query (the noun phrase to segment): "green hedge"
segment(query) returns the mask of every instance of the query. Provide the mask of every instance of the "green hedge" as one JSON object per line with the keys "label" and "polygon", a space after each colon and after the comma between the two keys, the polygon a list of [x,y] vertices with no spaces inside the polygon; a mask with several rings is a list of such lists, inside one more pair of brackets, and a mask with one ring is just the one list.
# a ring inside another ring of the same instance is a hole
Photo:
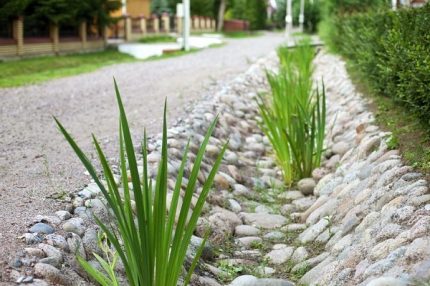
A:
{"label": "green hedge", "polygon": [[390,97],[403,104],[412,111],[417,113],[424,123],[430,126],[430,3],[422,8],[414,9],[402,9],[397,12],[387,11],[353,14],[344,14],[336,16],[333,21],[330,41],[334,48],[350,60],[354,66],[365,78],[377,93]]}

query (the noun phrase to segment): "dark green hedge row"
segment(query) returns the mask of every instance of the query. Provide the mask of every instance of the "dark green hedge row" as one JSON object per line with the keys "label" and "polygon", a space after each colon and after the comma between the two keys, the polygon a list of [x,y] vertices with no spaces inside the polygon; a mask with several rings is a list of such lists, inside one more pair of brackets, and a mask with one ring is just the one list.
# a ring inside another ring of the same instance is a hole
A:
{"label": "dark green hedge row", "polygon": [[387,11],[372,13],[363,13],[348,15],[338,15],[333,22],[333,29],[331,33],[331,43],[341,54],[351,60],[354,66],[368,81],[373,89],[378,93],[392,98],[405,105],[420,116],[426,124],[430,125],[430,4],[418,9],[402,9],[397,12]]}

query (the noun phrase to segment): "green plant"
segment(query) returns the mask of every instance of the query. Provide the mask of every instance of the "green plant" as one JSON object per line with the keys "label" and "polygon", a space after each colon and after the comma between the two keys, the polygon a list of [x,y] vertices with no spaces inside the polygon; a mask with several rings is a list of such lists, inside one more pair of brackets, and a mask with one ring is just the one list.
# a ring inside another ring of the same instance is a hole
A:
{"label": "green plant", "polygon": [[349,60],[354,69],[360,72],[373,92],[391,98],[399,104],[403,105],[412,112],[417,114],[426,125],[430,126],[430,84],[430,36],[428,32],[430,28],[430,3],[421,8],[413,9],[400,9],[396,12],[384,10],[362,13],[342,15],[336,15],[332,17],[332,30],[329,34],[329,38],[335,49]]}
{"label": "green plant", "polygon": [[[198,219],[225,151],[225,144],[214,163],[190,216],[190,206],[197,181],[197,177],[207,144],[216,124],[216,118],[211,125],[199,149],[194,162],[183,197],[182,207],[178,209],[178,202],[187,159],[188,148],[189,144],[185,147],[181,164],[177,176],[169,211],[167,217],[166,199],[168,187],[167,154],[167,137],[166,104],[164,110],[164,118],[161,157],[154,187],[148,174],[147,151],[147,141],[146,132],[142,143],[143,173],[140,178],[137,161],[126,115],[118,88],[115,81],[116,98],[119,108],[119,147],[121,179],[124,196],[121,196],[111,168],[97,140],[93,134],[93,139],[104,175],[106,185],[99,179],[95,168],[87,157],[57,119],[55,119],[61,132],[101,190],[113,215],[112,227],[104,224],[96,217],[95,219],[123,263],[129,285],[136,286],[176,286],[181,273],[187,249]],[[98,282],[103,285],[111,285],[108,276],[87,264],[81,263],[85,270]],[[184,280],[184,285],[188,284],[203,248],[204,242],[199,249]],[[176,227],[174,227],[175,217],[178,211],[179,215]],[[134,195],[135,203],[131,201],[131,191]],[[130,179],[132,187],[128,186]]]}
{"label": "green plant", "polygon": [[294,180],[310,176],[313,169],[320,165],[323,148],[323,143],[325,130],[326,112],[325,94],[324,83],[321,91],[312,88],[312,77],[313,71],[312,62],[314,51],[308,41],[303,41],[293,50],[283,47],[278,50],[280,61],[280,68],[278,73],[267,72],[268,81],[271,88],[271,98],[261,95],[258,100],[259,109],[262,119],[260,126],[269,139],[274,149],[278,163],[281,167],[286,185],[291,185]]}
{"label": "green plant", "polygon": [[222,272],[220,273],[222,273],[220,278],[224,280],[225,281],[230,281],[234,279],[237,275],[237,274],[242,272],[244,269],[244,267],[239,265],[237,265],[230,261],[226,260],[223,260],[219,262],[218,267]]}

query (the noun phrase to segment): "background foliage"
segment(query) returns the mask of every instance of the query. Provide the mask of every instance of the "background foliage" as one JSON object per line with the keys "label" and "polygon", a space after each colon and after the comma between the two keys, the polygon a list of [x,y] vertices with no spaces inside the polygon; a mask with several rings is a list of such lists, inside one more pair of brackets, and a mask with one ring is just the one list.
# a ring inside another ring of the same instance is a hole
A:
{"label": "background foliage", "polygon": [[266,28],[267,12],[266,0],[231,0],[228,4],[227,11],[225,17],[227,19],[236,19],[249,21],[251,30],[260,30]]}
{"label": "background foliage", "polygon": [[339,13],[334,19],[330,41],[335,49],[350,60],[354,66],[368,81],[371,88],[378,93],[391,98],[405,106],[418,115],[426,125],[430,125],[430,32],[430,3],[422,8],[414,9],[401,9],[397,12],[387,11],[375,11],[348,15]]}
{"label": "background foliage", "polygon": [[118,0],[82,0],[78,1],[62,0],[0,0],[0,19],[6,19],[23,15],[41,21],[59,24],[76,24],[83,20],[87,20],[89,22],[96,20],[99,25],[103,26],[107,24],[111,21],[110,12],[119,9],[122,3]]}

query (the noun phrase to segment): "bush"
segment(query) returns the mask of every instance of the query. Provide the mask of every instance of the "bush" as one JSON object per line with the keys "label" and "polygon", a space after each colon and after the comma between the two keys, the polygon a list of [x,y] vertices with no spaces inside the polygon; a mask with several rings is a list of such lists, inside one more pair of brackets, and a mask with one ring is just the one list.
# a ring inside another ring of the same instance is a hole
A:
{"label": "bush", "polygon": [[[192,235],[226,148],[226,144],[218,156],[204,184],[192,212],[190,207],[197,181],[198,175],[207,144],[216,124],[216,118],[211,125],[198,151],[189,177],[186,183],[182,204],[178,203],[183,183],[183,177],[187,160],[188,144],[185,148],[176,180],[169,210],[166,205],[168,186],[168,169],[166,105],[164,111],[164,116],[161,157],[154,186],[148,173],[147,152],[147,141],[146,134],[141,147],[143,159],[143,171],[138,165],[125,112],[118,89],[115,83],[116,93],[120,116],[119,124],[121,188],[117,185],[111,168],[94,135],[93,140],[103,169],[105,184],[98,177],[95,168],[61,124],[56,120],[60,130],[99,187],[113,215],[113,221],[107,225],[95,218],[106,237],[113,250],[105,259],[95,256],[104,271],[101,272],[82,258],[78,256],[78,261],[93,279],[103,286],[120,285],[114,270],[117,259],[121,259],[125,269],[128,285],[135,286],[143,285],[148,286],[176,286],[181,275],[186,254]],[[205,240],[199,248],[184,280],[184,285],[188,284],[204,246]],[[175,228],[174,224],[177,213],[179,217]]]}
{"label": "bush", "polygon": [[352,61],[353,67],[357,69],[368,82],[371,88],[377,93],[389,97],[402,104],[418,115],[426,125],[430,126],[430,33],[430,3],[419,9],[402,9],[397,12],[387,11],[372,13],[363,13],[351,15],[340,15],[335,18],[333,28],[330,39],[336,50]]}
{"label": "bush", "polygon": [[311,176],[313,169],[319,166],[321,160],[325,130],[325,121],[326,111],[324,86],[321,93],[313,88],[312,76],[313,72],[312,62],[314,55],[314,50],[311,46],[306,41],[293,50],[283,46],[277,51],[281,62],[278,74],[268,72],[267,76],[271,89],[271,96],[266,97],[260,96],[258,103],[262,120],[260,124],[263,131],[269,139],[273,147],[278,162],[283,172],[285,182],[290,186],[294,180]]}
{"label": "bush", "polygon": [[248,21],[250,25],[250,30],[260,30],[266,28],[267,12],[266,2],[263,0],[233,0],[228,3],[227,11],[225,15],[224,19],[228,20],[231,19],[236,19]]}

